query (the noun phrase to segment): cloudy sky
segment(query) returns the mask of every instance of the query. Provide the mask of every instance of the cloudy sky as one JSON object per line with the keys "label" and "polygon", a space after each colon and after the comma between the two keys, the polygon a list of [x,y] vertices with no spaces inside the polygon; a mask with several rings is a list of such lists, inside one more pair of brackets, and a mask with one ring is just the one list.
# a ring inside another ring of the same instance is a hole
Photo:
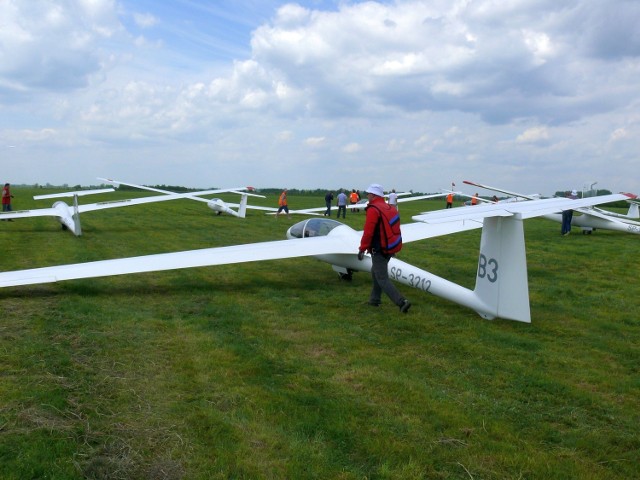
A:
{"label": "cloudy sky", "polygon": [[598,187],[640,193],[640,2],[636,0],[446,0],[347,1],[307,0],[292,3],[272,0],[0,0],[0,154],[2,182],[94,185],[99,175],[137,183],[179,185],[197,188],[243,186],[305,188],[362,188],[373,181],[392,188],[431,192],[466,179],[527,193],[549,194],[598,182]]}

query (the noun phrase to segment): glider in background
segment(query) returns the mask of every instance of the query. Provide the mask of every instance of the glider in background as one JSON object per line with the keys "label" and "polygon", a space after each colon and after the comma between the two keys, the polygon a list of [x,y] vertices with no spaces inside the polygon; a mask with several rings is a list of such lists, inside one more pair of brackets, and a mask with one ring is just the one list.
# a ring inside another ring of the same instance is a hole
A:
{"label": "glider in background", "polygon": [[[441,188],[445,195],[454,194],[454,196],[458,196],[467,198],[472,199],[473,196],[464,193],[460,191],[456,191],[450,190],[443,188]],[[483,198],[478,196],[477,198],[478,202],[492,204],[497,202],[489,200]],[[468,200],[463,202],[462,206],[471,206],[471,200]]]}
{"label": "glider in background", "polygon": [[[571,223],[574,226],[581,227],[583,234],[589,234],[598,229],[618,231],[636,234],[640,234],[640,222],[633,220],[638,212],[638,206],[635,202],[636,196],[630,194],[625,200],[631,204],[627,215],[620,214],[601,209],[591,205],[584,207],[570,207],[577,214],[574,214]],[[519,200],[533,200],[535,197],[512,192],[502,189],[464,180],[464,183],[475,186],[507,194]],[[562,214],[558,211],[543,215],[543,217],[562,224]],[[602,198],[600,197],[586,197],[589,198]]]}
{"label": "glider in background", "polygon": [[[526,200],[539,199],[542,197],[538,194],[532,194],[526,197],[518,196],[512,196],[505,199],[498,199],[494,196],[496,200],[491,199],[486,199],[479,196],[476,196],[478,204],[483,203],[491,204],[500,203],[505,203]],[[442,191],[448,193],[452,193],[457,196],[465,197],[471,199],[475,197],[473,195],[466,194],[460,191],[455,191],[441,188]],[[470,200],[468,200],[463,203],[463,206],[471,206],[472,204]]]}
{"label": "glider in background", "polygon": [[[485,319],[500,318],[531,323],[523,220],[572,207],[581,207],[627,199],[626,195],[617,194],[576,200],[556,198],[435,211],[414,216],[416,222],[402,226],[403,241],[407,243],[482,227],[482,232],[474,291],[395,258],[389,261],[389,274],[392,279],[425,292],[433,294],[474,310]],[[0,287],[35,284],[118,275],[301,257],[314,257],[330,264],[342,277],[350,278],[352,273],[358,271],[371,271],[371,258],[367,256],[359,261],[357,254],[362,234],[339,222],[329,219],[312,218],[296,223],[287,230],[287,240],[275,241],[90,262],[0,273]]]}
{"label": "glider in background", "polygon": [[[406,196],[411,194],[411,192],[403,192],[397,194],[398,196],[397,202],[400,203],[433,198],[442,197],[447,194],[442,193],[425,195],[415,196]],[[316,212],[326,211],[326,206],[324,207],[316,207],[308,209],[304,209],[292,211],[289,213],[310,214],[316,214]],[[358,208],[365,208],[368,202],[367,198],[361,200],[355,204],[348,204],[347,208],[351,209]],[[388,198],[388,195],[385,195],[385,198]],[[332,208],[336,206],[334,205]]]}
{"label": "glider in background", "polygon": [[0,220],[10,220],[18,218],[49,216],[55,217],[60,223],[63,230],[68,230],[77,236],[82,236],[82,230],[80,220],[80,214],[85,212],[159,202],[184,198],[191,195],[203,195],[242,190],[241,188],[192,192],[185,194],[179,194],[161,195],[132,199],[114,200],[82,205],[78,203],[78,197],[93,194],[113,192],[114,188],[78,191],[34,196],[35,200],[51,199],[56,198],[73,197],[73,207],[60,200],[54,202],[53,207],[40,209],[0,212]]}
{"label": "glider in background", "polygon": [[[248,196],[263,198],[267,198],[265,196],[247,192],[244,190],[254,190],[251,187],[203,192],[196,192],[178,193],[146,186],[128,183],[116,180],[98,177],[98,179],[114,186],[124,185],[135,188],[151,191],[168,195],[182,195],[182,198],[186,198],[204,203],[215,212],[220,215],[224,213],[241,218],[245,218],[247,208],[260,210],[277,211],[275,208],[251,206],[247,204]],[[201,195],[211,194],[212,193],[234,193],[242,196],[239,204],[225,202],[218,198],[209,199],[201,198]],[[237,207],[237,211],[232,209]]]}

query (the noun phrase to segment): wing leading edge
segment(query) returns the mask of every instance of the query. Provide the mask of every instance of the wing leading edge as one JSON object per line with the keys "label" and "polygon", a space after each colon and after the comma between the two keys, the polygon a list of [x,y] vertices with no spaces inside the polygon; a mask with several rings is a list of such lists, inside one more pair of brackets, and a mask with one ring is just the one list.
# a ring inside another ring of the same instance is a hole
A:
{"label": "wing leading edge", "polygon": [[354,253],[354,248],[351,242],[347,242],[342,238],[320,237],[311,238],[287,240],[185,251],[126,258],[56,266],[0,273],[0,287],[47,283],[68,280],[160,271],[270,260],[338,253]]}

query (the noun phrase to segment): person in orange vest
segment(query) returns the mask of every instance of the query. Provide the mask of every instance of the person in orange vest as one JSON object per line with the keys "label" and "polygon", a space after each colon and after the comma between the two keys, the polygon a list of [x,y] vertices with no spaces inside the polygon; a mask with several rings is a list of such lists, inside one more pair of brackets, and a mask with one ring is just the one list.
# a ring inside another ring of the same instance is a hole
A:
{"label": "person in orange vest", "polygon": [[279,198],[279,206],[278,210],[276,214],[276,218],[278,218],[282,211],[286,212],[288,218],[292,218],[290,216],[288,205],[287,194],[287,189],[285,188],[282,192]]}
{"label": "person in orange vest", "polygon": [[453,200],[454,196],[453,193],[449,193],[446,198],[446,208],[452,208],[453,204]]}
{"label": "person in orange vest", "polygon": [[351,208],[351,212],[355,212],[360,210],[353,207],[357,205],[357,204],[359,200],[359,196],[356,191],[357,190],[353,189],[349,197],[349,201],[352,207]]}
{"label": "person in orange vest", "polygon": [[473,206],[478,204],[478,193],[475,193],[471,200],[471,205]]}

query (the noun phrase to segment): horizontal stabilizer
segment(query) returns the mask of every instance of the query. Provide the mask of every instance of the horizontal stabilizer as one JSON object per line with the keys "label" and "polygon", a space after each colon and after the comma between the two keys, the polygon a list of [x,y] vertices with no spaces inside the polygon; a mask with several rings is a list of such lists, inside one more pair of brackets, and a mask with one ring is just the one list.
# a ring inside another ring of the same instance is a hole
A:
{"label": "horizontal stabilizer", "polygon": [[245,196],[249,196],[261,198],[266,198],[266,196],[258,194],[256,194],[245,192],[233,190],[231,190],[227,193],[232,193]]}
{"label": "horizontal stabilizer", "polygon": [[53,194],[40,195],[34,196],[34,200],[48,199],[57,198],[64,198],[78,196],[84,196],[88,195],[104,193],[112,192],[115,190],[112,188],[108,188],[104,189],[84,190],[78,191],[68,192]]}
{"label": "horizontal stabilizer", "polygon": [[447,194],[441,193],[437,193],[439,194],[432,194],[416,196],[407,197],[397,199],[398,203],[408,202],[413,201],[427,199],[442,197],[446,195]]}
{"label": "horizontal stabilizer", "polygon": [[412,217],[414,220],[429,223],[439,223],[466,220],[478,220],[491,217],[506,217],[513,216],[524,219],[560,212],[566,210],[613,202],[621,200],[629,200],[629,194],[613,194],[579,199],[553,198],[534,200],[523,202],[502,203],[455,208],[423,213]]}
{"label": "horizontal stabilizer", "polygon": [[230,192],[241,194],[250,187],[236,187],[225,189],[215,189],[199,191],[181,192],[175,192],[137,184],[129,183],[117,180],[101,177],[97,177],[97,179],[116,186],[123,185],[144,190],[173,195],[181,195],[185,197],[208,195]]}
{"label": "horizontal stabilizer", "polygon": [[464,179],[463,183],[474,186],[494,191],[518,198],[521,198],[531,200],[540,198],[539,194],[528,195],[524,195],[519,193],[513,192],[495,187],[490,186],[465,180]]}

